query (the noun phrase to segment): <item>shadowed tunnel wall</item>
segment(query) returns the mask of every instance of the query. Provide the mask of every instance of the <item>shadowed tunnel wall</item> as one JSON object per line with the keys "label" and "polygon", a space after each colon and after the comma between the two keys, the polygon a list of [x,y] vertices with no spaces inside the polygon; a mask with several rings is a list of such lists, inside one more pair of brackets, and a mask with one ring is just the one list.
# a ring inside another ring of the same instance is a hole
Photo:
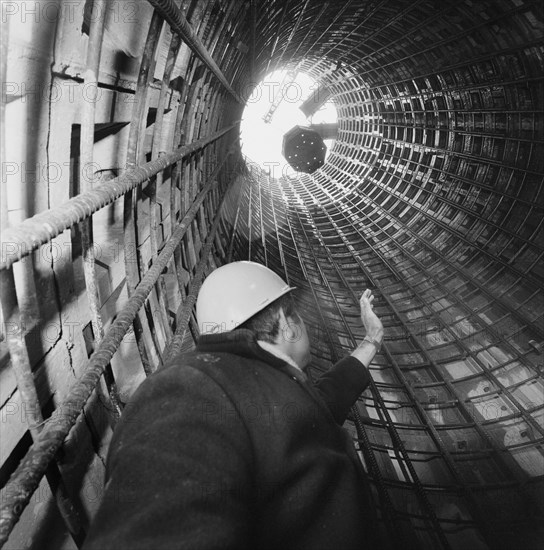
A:
{"label": "shadowed tunnel wall", "polygon": [[[538,548],[542,542],[543,476],[543,173],[543,18],[541,2],[520,0],[201,1],[50,1],[2,3],[2,194],[1,229],[2,339],[0,343],[0,534],[6,548],[74,548],[80,544],[101,496],[107,445],[116,422],[137,386],[175,351],[191,349],[199,331],[191,311],[203,276],[227,261],[252,259],[266,264],[298,289],[296,300],[313,337],[312,377],[355,347],[365,334],[358,315],[358,298],[366,286],[375,290],[377,311],[385,324],[385,344],[370,368],[373,380],[346,424],[369,476],[384,541],[412,548]],[[336,105],[339,130],[325,166],[311,175],[289,176],[261,170],[241,154],[238,122],[254,85],[276,68],[296,69],[313,77]]]}

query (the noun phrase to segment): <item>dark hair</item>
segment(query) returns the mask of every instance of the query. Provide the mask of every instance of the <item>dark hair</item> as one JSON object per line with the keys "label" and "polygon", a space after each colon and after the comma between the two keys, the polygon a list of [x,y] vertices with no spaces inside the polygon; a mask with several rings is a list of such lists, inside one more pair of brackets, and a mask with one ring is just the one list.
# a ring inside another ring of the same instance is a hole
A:
{"label": "dark hair", "polygon": [[280,320],[279,313],[282,308],[286,318],[290,318],[298,322],[300,319],[291,296],[287,294],[273,302],[265,308],[237,327],[237,328],[251,330],[255,335],[257,340],[262,340],[270,343],[274,343],[279,332],[279,324]]}

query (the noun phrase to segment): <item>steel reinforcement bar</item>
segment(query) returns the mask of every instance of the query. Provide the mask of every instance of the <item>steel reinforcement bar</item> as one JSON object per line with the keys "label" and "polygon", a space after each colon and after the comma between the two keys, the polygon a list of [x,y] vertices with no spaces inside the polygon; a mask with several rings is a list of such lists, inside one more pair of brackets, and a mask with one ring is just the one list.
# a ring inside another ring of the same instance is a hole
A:
{"label": "steel reinforcement bar", "polygon": [[164,363],[166,364],[174,360],[177,355],[182,351],[183,338],[187,327],[189,323],[191,314],[196,302],[196,299],[205,277],[205,270],[214,244],[214,240],[222,217],[221,206],[220,204],[215,219],[210,229],[204,245],[202,248],[200,260],[196,267],[194,276],[191,281],[185,301],[180,305],[176,314],[176,330],[167,346],[164,355]]}
{"label": "steel reinforcement bar", "polygon": [[25,220],[16,226],[3,230],[0,253],[0,270],[7,269],[15,262],[30,254],[34,250],[51,240],[65,230],[90,216],[95,212],[106,206],[159,172],[189,155],[212,143],[237,126],[237,122],[205,138],[182,147],[160,158],[129,170],[119,177],[102,184],[91,190],[84,192],[60,205]]}
{"label": "steel reinforcement bar", "polygon": [[0,548],[7,540],[9,535],[38,486],[48,467],[82,411],[103,373],[151,291],[179,245],[207,195],[214,188],[213,179],[217,174],[218,168],[195,200],[158,256],[156,261],[146,273],[130,298],[109,328],[85,367],[83,375],[70,387],[69,396],[55,411],[54,415],[47,420],[42,430],[4,488],[0,508]]}
{"label": "steel reinforcement bar", "polygon": [[172,0],[148,0],[149,2],[171,27],[173,31],[179,34],[195,54],[218,79],[228,92],[235,98],[237,102],[243,104],[244,102],[237,92],[235,91],[193,29],[181,11]]}

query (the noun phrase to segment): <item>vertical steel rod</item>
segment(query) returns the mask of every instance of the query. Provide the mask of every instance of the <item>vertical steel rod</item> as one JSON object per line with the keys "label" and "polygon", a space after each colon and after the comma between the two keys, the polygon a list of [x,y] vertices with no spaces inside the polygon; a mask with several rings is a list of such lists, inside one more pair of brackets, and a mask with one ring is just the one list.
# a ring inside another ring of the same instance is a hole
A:
{"label": "vertical steel rod", "polygon": [[[97,281],[94,249],[93,228],[93,220],[92,215],[80,223],[83,268],[91,321],[95,342],[99,343],[104,333],[102,317],[100,311],[100,299]],[[98,0],[92,4],[91,20],[89,34],[84,85],[88,89],[94,89],[97,98],[99,68],[108,0]],[[84,193],[92,189],[95,176],[92,172],[93,158],[96,100],[92,97],[83,102],[81,115],[80,150],[80,171],[79,175],[80,191]],[[107,365],[106,370],[105,384],[107,389],[107,395],[101,395],[108,404],[106,408],[111,424],[115,425],[121,413],[121,400],[118,393],[111,366]],[[105,394],[100,384],[97,389],[101,394]]]}
{"label": "vertical steel rod", "polygon": [[[143,139],[147,117],[147,105],[148,91],[155,65],[154,54],[157,47],[163,22],[161,16],[154,11],[149,28],[140,66],[127,148],[127,168],[129,169],[137,165],[140,161]],[[124,196],[124,256],[127,291],[129,298],[146,269],[140,254],[140,244],[138,240],[138,200],[141,196],[141,188],[136,188]],[[134,333],[144,372],[149,376],[156,368],[150,346],[156,345],[149,322],[149,317],[145,311],[140,311],[134,321]],[[160,363],[160,351],[155,348],[155,357]]]}

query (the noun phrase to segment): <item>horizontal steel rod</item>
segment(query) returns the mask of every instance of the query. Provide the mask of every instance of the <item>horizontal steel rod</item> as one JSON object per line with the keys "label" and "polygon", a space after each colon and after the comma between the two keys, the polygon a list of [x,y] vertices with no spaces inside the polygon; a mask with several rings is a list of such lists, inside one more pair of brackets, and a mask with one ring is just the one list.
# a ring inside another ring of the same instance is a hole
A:
{"label": "horizontal steel rod", "polygon": [[80,222],[161,171],[185,157],[207,146],[237,126],[237,122],[205,138],[194,142],[159,158],[142,165],[126,171],[123,175],[100,185],[93,189],[80,194],[60,205],[25,220],[16,226],[3,230],[2,235],[0,254],[0,270],[7,269],[15,262],[30,254],[34,250],[51,240],[66,229]]}
{"label": "horizontal steel rod", "polygon": [[229,93],[235,98],[237,102],[243,104],[244,102],[228,81],[200,39],[191,26],[182,12],[175,4],[172,0],[148,0],[149,2],[171,27],[173,31],[179,34],[191,49],[214,74]]}
{"label": "horizontal steel rod", "polygon": [[199,194],[158,256],[157,260],[145,275],[135,291],[109,328],[85,367],[82,376],[72,384],[67,398],[46,422],[41,432],[3,489],[0,510],[0,546],[6,542],[10,533],[39,484],[49,465],[76,421],[110,361],[154,286],[158,278],[167,265],[174,252],[180,244],[188,228],[193,221],[202,203],[211,189],[215,187],[213,177],[218,173],[217,169]]}

